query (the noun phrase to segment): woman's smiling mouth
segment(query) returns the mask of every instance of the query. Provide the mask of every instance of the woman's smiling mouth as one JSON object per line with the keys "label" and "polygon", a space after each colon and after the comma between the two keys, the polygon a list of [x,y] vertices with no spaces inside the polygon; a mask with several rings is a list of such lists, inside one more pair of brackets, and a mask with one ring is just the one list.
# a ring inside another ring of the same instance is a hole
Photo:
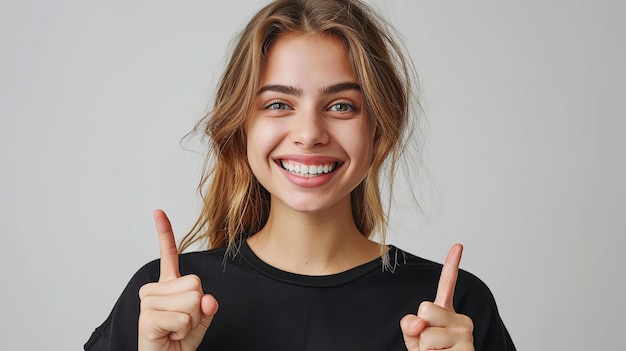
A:
{"label": "woman's smiling mouth", "polygon": [[325,174],[333,172],[338,166],[338,162],[330,162],[318,164],[309,164],[288,160],[281,159],[279,162],[282,167],[290,173],[294,175],[306,178],[311,178],[319,176]]}

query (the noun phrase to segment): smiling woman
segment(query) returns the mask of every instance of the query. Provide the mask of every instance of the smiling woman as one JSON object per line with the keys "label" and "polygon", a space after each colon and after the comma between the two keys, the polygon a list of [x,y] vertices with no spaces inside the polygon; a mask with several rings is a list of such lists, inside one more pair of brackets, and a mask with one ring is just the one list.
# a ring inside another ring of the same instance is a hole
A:
{"label": "smiling woman", "polygon": [[[325,213],[342,212],[350,219],[351,213],[350,201],[340,201],[348,198],[351,192],[362,182],[371,163],[374,143],[374,128],[365,108],[363,96],[345,48],[334,36],[304,34],[285,35],[275,41],[269,51],[261,79],[261,88],[255,102],[246,124],[248,162],[255,177],[270,194],[271,207],[266,228],[284,221],[275,219],[277,206],[283,206],[310,216],[325,216]],[[352,221],[342,221],[342,226],[330,222],[315,232],[329,233],[329,238],[344,238],[330,233],[352,231],[357,239],[368,241],[359,232]],[[311,246],[320,240],[319,234],[314,234],[309,238]],[[352,266],[375,258],[379,251],[375,250],[374,256],[365,258],[362,262],[353,262]],[[286,170],[281,163],[292,164],[292,171]],[[261,238],[264,232],[260,232],[252,238]],[[323,172],[325,163],[329,172]]]}
{"label": "smiling woman", "polygon": [[[209,136],[211,155],[217,161],[209,165],[200,185],[206,190],[204,208],[193,230],[182,240],[181,251],[197,241],[208,240],[207,251],[179,255],[169,220],[161,210],[154,211],[162,258],[145,265],[132,279],[107,320],[84,346],[88,350],[133,349],[138,345],[140,350],[419,350],[440,349],[469,350],[515,350],[488,288],[474,276],[458,269],[463,246],[454,244],[443,266],[385,244],[386,216],[382,209],[379,180],[385,161],[392,169],[402,149],[404,134],[409,118],[410,87],[405,60],[385,26],[364,3],[354,0],[285,0],[272,2],[254,16],[240,37],[219,87],[214,108],[197,126]],[[381,242],[370,240],[374,233],[381,233]]]}

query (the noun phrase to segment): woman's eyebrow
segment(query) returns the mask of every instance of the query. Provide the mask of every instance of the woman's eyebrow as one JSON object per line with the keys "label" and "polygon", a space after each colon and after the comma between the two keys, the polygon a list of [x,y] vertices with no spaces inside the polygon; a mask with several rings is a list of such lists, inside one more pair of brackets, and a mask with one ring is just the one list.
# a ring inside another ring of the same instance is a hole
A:
{"label": "woman's eyebrow", "polygon": [[273,85],[266,85],[262,87],[257,91],[257,95],[259,95],[267,91],[272,91],[290,95],[299,96],[303,95],[302,94],[302,89],[297,87],[282,85],[275,84]]}
{"label": "woman's eyebrow", "polygon": [[345,82],[325,87],[320,89],[320,93],[324,95],[330,95],[347,90],[356,90],[360,92],[361,91],[361,87],[358,83],[352,82]]}
{"label": "woman's eyebrow", "polygon": [[[297,96],[301,96],[304,91],[300,88],[296,87],[277,84],[273,84],[269,85],[262,86],[257,92],[257,96],[267,91],[272,91],[289,95]],[[352,82],[344,82],[321,88],[319,92],[323,95],[331,95],[342,91],[349,90],[354,90],[361,91],[361,87],[358,83]]]}

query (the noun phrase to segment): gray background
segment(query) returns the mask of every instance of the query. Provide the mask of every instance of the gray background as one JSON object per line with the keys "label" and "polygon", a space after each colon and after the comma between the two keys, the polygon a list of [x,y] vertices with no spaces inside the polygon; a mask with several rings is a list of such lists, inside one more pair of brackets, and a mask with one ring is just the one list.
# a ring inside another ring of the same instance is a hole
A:
{"label": "gray background", "polygon": [[[426,210],[421,215],[410,202],[400,198],[394,212],[390,242],[425,257],[441,261],[452,243],[461,241],[467,248],[461,265],[483,279],[493,289],[502,315],[520,350],[613,350],[622,349],[626,290],[623,257],[626,209],[625,112],[625,5],[619,1],[385,1],[374,2],[403,33],[421,78],[423,106],[427,117],[424,168],[428,175],[408,174]],[[0,336],[4,350],[79,349],[107,315],[124,286],[136,269],[159,254],[151,213],[155,207],[167,209],[179,238],[191,227],[200,203],[195,191],[202,156],[185,150],[178,143],[205,109],[231,37],[264,1],[253,0],[232,2],[190,1],[1,1],[0,6],[0,178],[1,262]]]}

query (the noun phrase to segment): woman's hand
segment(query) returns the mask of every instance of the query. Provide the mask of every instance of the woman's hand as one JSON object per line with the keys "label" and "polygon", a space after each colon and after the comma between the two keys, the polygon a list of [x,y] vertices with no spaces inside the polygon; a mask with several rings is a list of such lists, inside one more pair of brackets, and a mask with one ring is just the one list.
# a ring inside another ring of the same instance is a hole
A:
{"label": "woman's hand", "polygon": [[410,314],[403,317],[400,323],[406,347],[410,351],[445,350],[454,350],[473,351],[473,322],[469,317],[455,312],[452,304],[455,287],[458,274],[458,270],[463,248],[460,244],[456,244],[450,249],[441,273],[435,302],[422,302],[419,307],[417,315]]}
{"label": "woman's hand", "polygon": [[178,255],[175,240],[170,223],[165,213],[160,210],[155,210],[154,217],[159,237],[160,253],[160,275],[158,283],[149,283],[141,287],[139,294],[141,301],[138,330],[138,349],[144,351],[149,350],[174,351],[196,350],[203,338],[218,308],[217,301],[210,295],[203,293],[200,278],[195,275],[188,275],[181,277],[179,272]]}

